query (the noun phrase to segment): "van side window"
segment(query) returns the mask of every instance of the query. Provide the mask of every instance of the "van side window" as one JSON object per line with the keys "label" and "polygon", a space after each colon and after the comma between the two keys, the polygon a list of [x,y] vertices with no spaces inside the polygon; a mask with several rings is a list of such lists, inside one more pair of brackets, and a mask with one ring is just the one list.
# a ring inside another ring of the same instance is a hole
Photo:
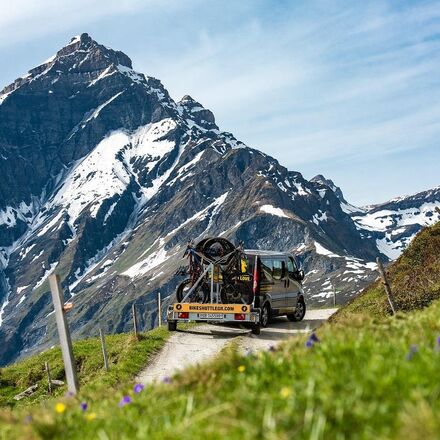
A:
{"label": "van side window", "polygon": [[273,278],[276,280],[281,280],[282,276],[283,268],[283,261],[280,259],[274,259],[273,262]]}
{"label": "van side window", "polygon": [[297,270],[297,267],[295,262],[293,258],[291,257],[289,257],[288,260],[288,271],[290,276],[293,277],[294,277]]}
{"label": "van side window", "polygon": [[272,260],[263,258],[261,260],[261,272],[262,278],[263,280],[272,281]]}

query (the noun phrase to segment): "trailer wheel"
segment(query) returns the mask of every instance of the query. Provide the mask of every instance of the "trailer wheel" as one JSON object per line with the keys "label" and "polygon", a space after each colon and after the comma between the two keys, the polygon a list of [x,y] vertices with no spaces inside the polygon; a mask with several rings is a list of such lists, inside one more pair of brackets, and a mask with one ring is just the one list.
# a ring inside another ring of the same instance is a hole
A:
{"label": "trailer wheel", "polygon": [[168,329],[171,333],[171,331],[176,331],[177,329],[177,321],[168,321]]}
{"label": "trailer wheel", "polygon": [[261,326],[258,324],[253,324],[251,330],[252,334],[256,335],[260,335],[261,331]]}

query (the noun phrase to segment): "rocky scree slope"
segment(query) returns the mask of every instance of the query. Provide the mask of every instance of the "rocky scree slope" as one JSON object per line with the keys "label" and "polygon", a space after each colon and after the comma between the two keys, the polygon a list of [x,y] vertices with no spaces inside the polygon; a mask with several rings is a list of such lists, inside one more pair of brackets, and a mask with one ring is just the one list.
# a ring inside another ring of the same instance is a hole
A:
{"label": "rocky scree slope", "polygon": [[[310,275],[309,291],[321,302],[331,294],[327,281],[330,275],[339,274],[341,297],[354,294],[375,275],[371,263],[379,253],[376,237],[362,229],[357,215],[363,211],[350,206],[322,175],[308,182],[300,173],[287,170],[274,159],[246,146],[231,134],[218,128],[213,114],[188,95],[175,103],[159,80],[134,71],[129,56],[96,43],[87,33],[74,38],[54,56],[0,92],[0,171],[3,177],[0,187],[0,363],[5,364],[27,353],[52,345],[56,335],[47,278],[54,271],[60,274],[67,298],[74,297],[75,306],[69,316],[74,336],[95,335],[99,324],[107,333],[129,330],[131,305],[136,302],[141,310],[140,325],[149,329],[157,318],[155,299],[158,291],[165,297],[173,291],[179,279],[174,276],[187,241],[207,235],[222,235],[233,240],[244,240],[247,246],[297,251]],[[356,282],[350,282],[347,272],[355,272]]]}

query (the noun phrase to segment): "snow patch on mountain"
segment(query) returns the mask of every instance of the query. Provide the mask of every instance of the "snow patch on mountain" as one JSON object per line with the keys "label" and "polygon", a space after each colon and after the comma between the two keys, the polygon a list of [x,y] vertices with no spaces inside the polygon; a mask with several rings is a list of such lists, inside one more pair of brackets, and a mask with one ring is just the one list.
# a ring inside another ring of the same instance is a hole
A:
{"label": "snow patch on mountain", "polygon": [[[91,216],[95,217],[100,207],[104,201],[117,194],[121,195],[125,190],[132,179],[138,180],[138,171],[134,170],[132,164],[136,159],[145,158],[149,161],[145,168],[149,171],[168,153],[175,147],[175,142],[160,139],[176,126],[173,120],[164,120],[157,123],[141,127],[131,134],[122,130],[112,132],[97,145],[94,150],[74,167],[67,177],[51,203],[52,205],[65,207],[69,215],[69,224],[74,225],[75,221],[86,208],[90,209]],[[155,178],[151,187],[142,188],[145,200],[151,198],[169,175],[169,171]]]}
{"label": "snow patch on mountain", "polygon": [[16,225],[18,219],[26,223],[33,217],[34,213],[34,208],[32,204],[26,204],[25,202],[21,202],[17,207],[8,206],[2,210],[0,210],[0,226],[5,225],[8,227],[12,227]]}
{"label": "snow patch on mountain", "polygon": [[117,131],[112,133],[100,142],[91,153],[74,168],[67,177],[61,188],[57,193],[53,201],[54,205],[66,207],[69,214],[70,224],[73,225],[80,214],[86,208],[92,206],[91,210],[91,214],[94,218],[98,210],[104,200],[109,198],[116,194],[122,194],[130,180],[130,175],[123,163],[116,159],[116,155],[127,145],[131,142],[127,134],[121,131]]}
{"label": "snow patch on mountain", "polygon": [[315,241],[314,243],[315,249],[318,254],[333,258],[336,257],[340,257],[340,256],[328,250],[323,246],[317,242]]}
{"label": "snow patch on mountain", "polygon": [[372,231],[386,231],[391,227],[396,228],[416,224],[424,226],[429,226],[440,220],[440,213],[436,212],[435,208],[440,206],[440,201],[436,202],[424,203],[419,207],[405,209],[389,210],[381,210],[367,213],[363,216],[354,216],[353,219],[360,228]]}
{"label": "snow patch on mountain", "polygon": [[90,87],[94,85],[104,78],[112,75],[116,73],[117,73],[118,70],[115,70],[112,64],[102,71],[100,75],[95,79],[91,81],[87,87]]}
{"label": "snow patch on mountain", "polygon": [[128,67],[120,64],[117,65],[117,70],[123,74],[127,76],[134,82],[138,83],[142,83],[146,80],[143,74],[139,73]]}
{"label": "snow patch on mountain", "polygon": [[0,105],[4,104],[3,103],[12,92],[10,92],[6,93],[0,94]]}
{"label": "snow patch on mountain", "polygon": [[104,108],[113,101],[117,98],[124,93],[124,91],[120,91],[122,92],[119,92],[110,98],[102,104],[97,107],[84,122],[85,124],[93,119],[96,119],[99,115],[103,108]]}
{"label": "snow patch on mountain", "polygon": [[165,239],[160,239],[158,249],[144,259],[130,267],[130,268],[121,274],[131,278],[135,278],[143,275],[166,261],[168,257],[168,254],[164,247],[165,243]]}
{"label": "snow patch on mountain", "polygon": [[399,241],[394,242],[387,237],[388,233],[384,238],[376,239],[376,244],[380,252],[385,255],[391,260],[397,259],[406,247],[401,243],[403,242]]}
{"label": "snow patch on mountain", "polygon": [[267,204],[266,205],[262,205],[259,210],[262,212],[275,216],[281,217],[284,218],[289,218],[289,216],[280,208],[274,207],[273,205]]}
{"label": "snow patch on mountain", "polygon": [[327,221],[327,215],[326,213],[319,210],[318,213],[317,213],[312,216],[312,220],[318,227],[320,223],[320,222]]}
{"label": "snow patch on mountain", "polygon": [[361,208],[355,206],[346,202],[342,201],[340,204],[342,211],[347,214],[351,215],[355,213],[360,213],[365,212],[365,210]]}
{"label": "snow patch on mountain", "polygon": [[191,168],[195,166],[197,162],[199,162],[201,158],[204,153],[204,150],[202,150],[191,160],[185,164],[177,170],[177,175],[174,179],[167,183],[167,187],[172,185],[178,180],[183,180],[189,175],[185,175]]}
{"label": "snow patch on mountain", "polygon": [[33,291],[35,291],[41,286],[42,286],[50,274],[51,275],[54,271],[55,269],[58,264],[58,262],[55,262],[51,264],[48,269],[46,269],[43,275],[38,281],[33,288]]}
{"label": "snow patch on mountain", "polygon": [[210,215],[210,219],[208,225],[205,231],[202,235],[207,232],[210,228],[212,224],[212,220],[217,213],[219,212],[220,208],[225,201],[229,193],[229,191],[218,197],[211,203],[203,209],[199,211],[186,220],[166,235],[166,238],[172,235],[174,235],[188,224],[196,220],[200,222],[204,220]]}

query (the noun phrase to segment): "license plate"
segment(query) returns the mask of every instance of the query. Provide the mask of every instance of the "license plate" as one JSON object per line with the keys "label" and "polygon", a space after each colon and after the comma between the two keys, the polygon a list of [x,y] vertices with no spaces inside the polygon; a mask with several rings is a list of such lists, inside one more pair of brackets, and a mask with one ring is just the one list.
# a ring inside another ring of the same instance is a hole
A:
{"label": "license plate", "polygon": [[200,319],[222,319],[224,318],[224,314],[206,313],[202,313],[198,314],[198,316]]}

